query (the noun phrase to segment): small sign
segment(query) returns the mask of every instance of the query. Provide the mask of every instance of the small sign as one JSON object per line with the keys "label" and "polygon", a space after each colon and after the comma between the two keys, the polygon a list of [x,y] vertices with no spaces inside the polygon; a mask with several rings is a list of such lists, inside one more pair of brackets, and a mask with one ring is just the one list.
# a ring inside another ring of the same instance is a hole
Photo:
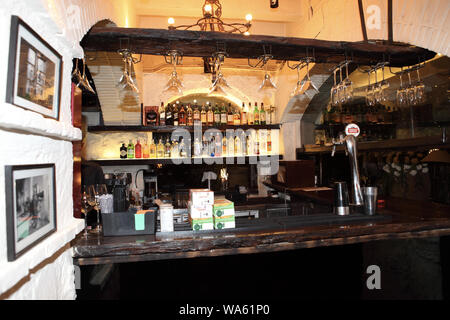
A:
{"label": "small sign", "polygon": [[348,124],[345,129],[346,136],[347,135],[352,135],[356,137],[360,134],[360,129],[358,125],[351,123],[353,124]]}

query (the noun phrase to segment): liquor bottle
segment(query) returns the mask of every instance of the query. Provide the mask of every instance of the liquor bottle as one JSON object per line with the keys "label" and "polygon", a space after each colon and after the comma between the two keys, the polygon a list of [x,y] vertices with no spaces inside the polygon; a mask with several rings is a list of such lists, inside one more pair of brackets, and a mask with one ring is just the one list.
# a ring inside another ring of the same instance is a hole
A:
{"label": "liquor bottle", "polygon": [[158,143],[156,147],[156,154],[157,158],[164,158],[164,146],[162,142],[162,139],[160,138]]}
{"label": "liquor bottle", "polygon": [[241,115],[238,109],[239,108],[235,108],[233,114],[233,124],[237,126],[241,124]]}
{"label": "liquor bottle", "polygon": [[231,103],[229,103],[227,110],[227,125],[234,125],[234,119],[232,107],[231,108]]}
{"label": "liquor bottle", "polygon": [[231,135],[228,137],[227,144],[227,155],[230,156],[234,156],[235,152],[234,145],[234,140],[233,135]]}
{"label": "liquor bottle", "polygon": [[220,124],[222,125],[226,125],[227,123],[227,112],[224,104],[222,104],[221,112],[220,117]]}
{"label": "liquor bottle", "polygon": [[133,159],[134,157],[134,143],[133,145],[132,140],[129,140],[129,143],[127,149],[127,158],[129,159]]}
{"label": "liquor bottle", "polygon": [[179,156],[183,158],[187,157],[187,153],[186,146],[184,142],[183,137],[182,137],[180,142],[179,145]]}
{"label": "liquor bottle", "polygon": [[247,116],[248,121],[248,125],[253,125],[254,123],[254,115],[251,107],[251,103],[249,101]]}
{"label": "liquor bottle", "polygon": [[202,126],[206,126],[207,124],[207,116],[206,107],[204,106],[202,107],[201,108],[200,115],[200,119]]}
{"label": "liquor bottle", "polygon": [[135,146],[135,158],[141,158],[142,156],[141,150],[142,152],[142,147],[138,138],[136,145]]}
{"label": "liquor bottle", "polygon": [[221,120],[221,113],[217,104],[216,104],[214,108],[214,126],[220,126]]}
{"label": "liquor bottle", "polygon": [[142,153],[143,158],[149,158],[149,147],[147,141],[148,140],[146,140],[143,145],[142,148],[143,152]]}
{"label": "liquor bottle", "polygon": [[246,141],[247,139],[246,143],[247,142],[246,144],[247,152],[246,152],[248,156],[252,155],[253,153],[253,141],[251,135],[248,135]]}
{"label": "liquor bottle", "polygon": [[271,111],[273,107],[271,106],[269,106],[266,111],[266,124],[268,125],[272,124],[272,115]]}
{"label": "liquor bottle", "polygon": [[193,109],[193,125],[199,125],[201,122],[201,114],[198,106],[196,102],[195,103]]}
{"label": "liquor bottle", "polygon": [[260,112],[259,121],[260,119],[260,124],[262,125],[266,125],[266,112],[264,108],[264,104],[261,102]]}
{"label": "liquor bottle", "polygon": [[165,103],[161,102],[161,105],[158,112],[158,125],[163,126],[166,124],[165,121],[165,111],[164,104]]}
{"label": "liquor bottle", "polygon": [[240,116],[241,123],[239,124],[243,125],[247,125],[247,112],[246,107],[244,102],[242,102],[241,117]]}
{"label": "liquor bottle", "polygon": [[234,144],[235,154],[237,156],[242,154],[241,146],[242,148],[240,137],[237,135],[236,135],[234,140]]}
{"label": "liquor bottle", "polygon": [[253,111],[254,116],[253,123],[254,121],[254,125],[259,125],[260,123],[260,118],[259,120],[260,115],[257,104],[257,102],[255,102],[254,113]]}
{"label": "liquor bottle", "polygon": [[165,110],[165,117],[166,115],[165,124],[168,126],[173,126],[173,120],[172,107],[168,104]]}
{"label": "liquor bottle", "polygon": [[123,142],[122,145],[120,148],[120,158],[122,159],[126,159],[127,157],[127,148]]}
{"label": "liquor bottle", "polygon": [[222,138],[222,156],[225,157],[227,156],[227,139],[225,133]]}
{"label": "liquor bottle", "polygon": [[175,104],[174,104],[172,109],[173,123],[174,126],[178,126],[179,124],[179,110],[177,105]]}
{"label": "liquor bottle", "polygon": [[254,138],[254,153],[255,155],[259,155],[260,153],[260,147],[259,143],[260,145],[259,136],[259,132],[257,131]]}
{"label": "liquor bottle", "polygon": [[194,156],[198,157],[201,156],[201,144],[198,137],[196,137],[194,141]]}
{"label": "liquor bottle", "polygon": [[193,126],[194,122],[193,115],[193,111],[190,104],[189,103],[186,111],[186,125],[191,126]]}
{"label": "liquor bottle", "polygon": [[214,141],[214,147],[215,145],[214,153],[216,157],[221,157],[222,155],[222,139],[221,139],[219,134],[217,131]]}
{"label": "liquor bottle", "polygon": [[179,145],[177,140],[173,140],[171,146],[171,157],[174,158],[178,158],[179,156]]}
{"label": "liquor bottle", "polygon": [[207,124],[208,126],[212,126],[214,123],[214,113],[211,105],[209,105],[207,111]]}
{"label": "liquor bottle", "polygon": [[267,137],[267,154],[271,154],[272,150],[271,132],[271,130],[268,130]]}
{"label": "liquor bottle", "polygon": [[157,125],[157,123],[158,115],[156,111],[152,106],[149,111],[146,114],[146,123],[147,125],[151,125],[153,126]]}
{"label": "liquor bottle", "polygon": [[186,126],[187,122],[187,114],[183,104],[181,104],[180,109],[178,114],[179,124],[181,126]]}
{"label": "liquor bottle", "polygon": [[170,158],[171,156],[171,145],[169,141],[169,139],[168,137],[164,146],[164,158]]}
{"label": "liquor bottle", "polygon": [[150,158],[156,158],[156,144],[155,144],[153,139],[152,138],[149,146],[149,150]]}

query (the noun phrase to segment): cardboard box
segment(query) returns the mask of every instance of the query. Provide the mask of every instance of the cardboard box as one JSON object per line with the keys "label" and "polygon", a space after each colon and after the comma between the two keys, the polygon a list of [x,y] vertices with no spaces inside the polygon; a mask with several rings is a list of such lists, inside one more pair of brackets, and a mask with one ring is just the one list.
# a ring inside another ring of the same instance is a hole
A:
{"label": "cardboard box", "polygon": [[200,206],[195,206],[192,202],[188,202],[188,211],[189,221],[191,225],[193,230],[214,230],[213,211],[213,205],[206,205],[202,207]]}
{"label": "cardboard box", "polygon": [[204,207],[207,205],[213,205],[214,203],[214,192],[208,189],[190,189],[189,196],[189,201],[191,202],[193,206],[198,207]]}
{"label": "cardboard box", "polygon": [[217,199],[214,201],[213,210],[214,228],[217,229],[235,228],[235,211],[233,202],[226,199]]}

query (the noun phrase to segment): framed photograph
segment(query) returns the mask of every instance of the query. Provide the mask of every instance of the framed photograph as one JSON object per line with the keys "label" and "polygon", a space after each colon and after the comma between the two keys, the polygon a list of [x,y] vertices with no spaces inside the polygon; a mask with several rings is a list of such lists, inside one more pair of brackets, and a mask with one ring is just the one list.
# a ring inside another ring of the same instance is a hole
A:
{"label": "framed photograph", "polygon": [[5,166],[5,184],[7,228],[7,249],[8,261],[14,261],[21,255],[28,250],[56,231],[56,197],[55,164],[42,164],[40,165],[21,165]]}
{"label": "framed photograph", "polygon": [[60,98],[61,92],[62,70],[62,57],[35,32],[19,18],[12,15],[11,24],[10,43],[8,65],[8,73],[6,97],[6,102],[41,114],[47,117],[59,120]]}

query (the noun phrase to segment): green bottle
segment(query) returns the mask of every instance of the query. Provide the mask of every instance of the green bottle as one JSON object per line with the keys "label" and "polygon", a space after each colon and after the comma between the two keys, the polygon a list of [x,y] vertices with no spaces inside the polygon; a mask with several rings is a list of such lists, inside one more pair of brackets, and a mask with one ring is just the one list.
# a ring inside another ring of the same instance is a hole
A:
{"label": "green bottle", "polygon": [[133,145],[132,140],[129,140],[129,143],[127,149],[127,158],[129,159],[133,159],[134,157],[135,150],[134,147],[134,143]]}
{"label": "green bottle", "polygon": [[260,113],[257,106],[257,102],[255,102],[254,115],[254,125],[259,125],[260,123]]}
{"label": "green bottle", "polygon": [[217,104],[216,105],[214,109],[214,125],[216,126],[220,126],[221,120],[221,113]]}

